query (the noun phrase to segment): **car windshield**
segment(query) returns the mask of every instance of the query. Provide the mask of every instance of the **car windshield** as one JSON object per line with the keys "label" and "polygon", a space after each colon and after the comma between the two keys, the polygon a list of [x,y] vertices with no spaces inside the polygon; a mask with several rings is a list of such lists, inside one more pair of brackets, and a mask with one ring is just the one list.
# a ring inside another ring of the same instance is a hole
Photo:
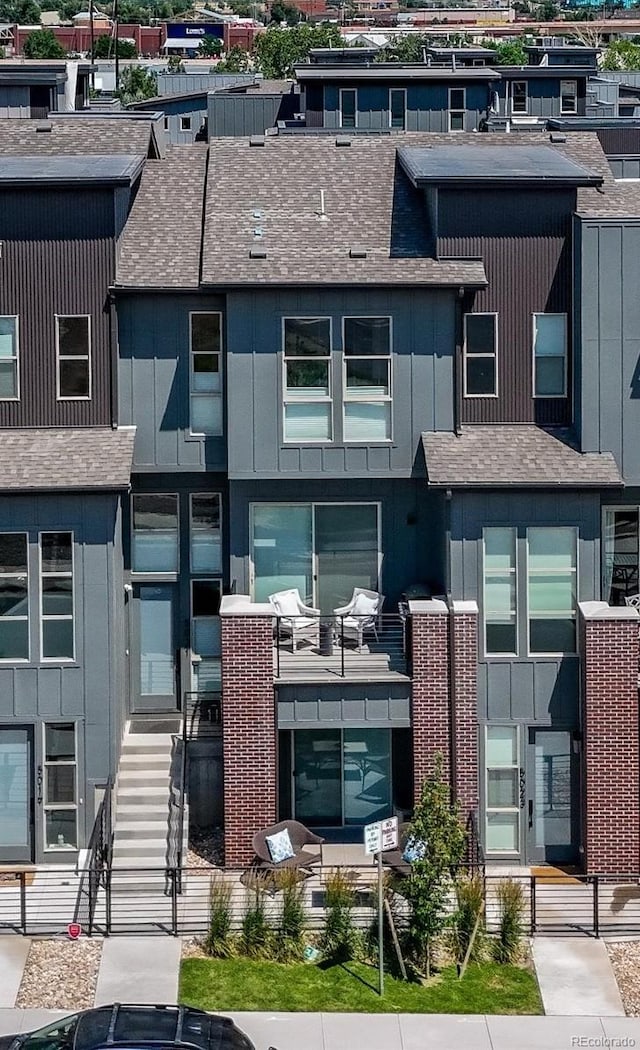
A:
{"label": "car windshield", "polygon": [[61,1019],[28,1035],[20,1044],[21,1050],[65,1050],[72,1047],[75,1032],[78,1021],[80,1015],[76,1013]]}

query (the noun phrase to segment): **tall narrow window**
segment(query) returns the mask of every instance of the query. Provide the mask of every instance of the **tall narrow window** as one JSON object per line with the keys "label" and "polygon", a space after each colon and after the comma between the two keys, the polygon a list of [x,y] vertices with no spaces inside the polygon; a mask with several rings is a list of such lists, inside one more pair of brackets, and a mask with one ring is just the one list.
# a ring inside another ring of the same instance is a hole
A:
{"label": "tall narrow window", "polygon": [[176,573],[178,569],[178,498],[176,494],[145,494],[134,494],[132,501],[132,571],[157,573],[168,572]]}
{"label": "tall narrow window", "polygon": [[466,104],[466,90],[463,88],[449,88],[448,130],[451,132],[464,131]]}
{"label": "tall narrow window", "polygon": [[560,80],[560,113],[569,115],[577,113],[577,81],[573,80]]}
{"label": "tall narrow window", "polygon": [[512,528],[493,527],[484,529],[484,603],[485,649],[486,654],[517,654],[517,597],[516,574],[516,530]]}
{"label": "tall narrow window", "polygon": [[602,599],[614,606],[623,606],[625,597],[638,594],[640,588],[639,577],[639,515],[637,506],[625,508],[605,508],[604,515],[603,542],[604,540]]}
{"label": "tall narrow window", "polygon": [[28,588],[28,548],[27,535],[20,533],[0,533],[0,660],[29,660],[29,611]]}
{"label": "tall narrow window", "polygon": [[221,519],[219,494],[209,494],[193,493],[190,500],[190,534],[191,568],[193,573],[208,572],[220,572],[222,560],[221,547]]}
{"label": "tall narrow window", "polygon": [[522,114],[527,114],[528,108],[527,81],[513,81],[511,88],[511,111],[513,115]]}
{"label": "tall narrow window", "polygon": [[221,348],[221,313],[191,313],[190,318],[190,425],[192,434],[205,435],[222,435]]}
{"label": "tall narrow window", "polygon": [[518,730],[517,726],[500,726],[492,725],[486,727],[485,747],[486,841],[487,853],[515,853],[519,851],[520,821],[519,796],[519,751]]}
{"label": "tall narrow window", "polygon": [[390,89],[389,96],[390,127],[397,129],[404,130],[406,126],[406,91],[403,89]]}
{"label": "tall narrow window", "polygon": [[528,558],[529,652],[534,653],[573,653],[576,649],[577,553],[576,529],[563,527],[532,527],[527,530]]}
{"label": "tall narrow window", "polygon": [[42,660],[57,660],[74,659],[73,551],[72,534],[67,532],[41,533],[40,542],[42,643]]}
{"label": "tall narrow window", "polygon": [[86,315],[76,316],[56,315],[57,369],[58,399],[71,399],[88,400],[91,396],[91,330],[90,317]]}
{"label": "tall narrow window", "polygon": [[194,672],[197,690],[201,692],[218,691],[221,685],[220,638],[220,623],[219,612],[221,596],[221,581],[216,579],[193,580],[191,584],[191,650],[196,659],[194,663]]}
{"label": "tall narrow window", "polygon": [[18,318],[14,316],[1,316],[0,321],[0,399],[19,399],[18,346]]}
{"label": "tall narrow window", "polygon": [[284,437],[286,441],[303,442],[332,440],[331,361],[331,322],[329,318],[285,318],[283,322],[284,366]]}
{"label": "tall narrow window", "polygon": [[497,396],[497,314],[489,313],[465,314],[464,323],[464,395],[468,397]]}
{"label": "tall narrow window", "polygon": [[534,397],[565,397],[567,393],[567,314],[548,314],[538,313],[533,316]]}
{"label": "tall narrow window", "polygon": [[339,95],[339,102],[340,108],[339,115],[341,128],[350,129],[357,127],[357,107],[356,103],[357,95],[355,89],[341,89]]}
{"label": "tall narrow window", "polygon": [[77,832],[77,752],[75,734],[75,727],[73,723],[53,723],[45,725],[44,768],[44,786],[43,796],[45,819],[45,849],[52,850],[76,849],[78,845]]}
{"label": "tall narrow window", "polygon": [[344,380],[344,441],[383,441],[391,439],[391,322],[389,317],[343,317]]}

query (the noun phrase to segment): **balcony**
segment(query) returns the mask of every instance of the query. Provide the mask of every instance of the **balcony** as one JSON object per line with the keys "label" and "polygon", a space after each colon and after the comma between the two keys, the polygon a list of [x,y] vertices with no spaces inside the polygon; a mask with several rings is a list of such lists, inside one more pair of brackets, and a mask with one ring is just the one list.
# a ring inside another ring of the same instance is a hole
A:
{"label": "balcony", "polygon": [[373,618],[369,617],[325,615],[294,618],[274,617],[274,677],[279,682],[327,682],[341,679],[358,680],[406,680],[410,678],[410,619],[401,614],[381,614]]}

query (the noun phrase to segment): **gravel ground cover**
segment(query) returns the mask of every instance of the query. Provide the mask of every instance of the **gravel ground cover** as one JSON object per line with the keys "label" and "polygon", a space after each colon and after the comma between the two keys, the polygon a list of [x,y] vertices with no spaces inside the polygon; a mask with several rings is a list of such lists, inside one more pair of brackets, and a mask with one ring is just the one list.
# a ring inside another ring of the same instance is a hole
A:
{"label": "gravel ground cover", "polygon": [[636,1017],[640,1016],[640,940],[627,940],[625,941],[607,941],[607,948],[623,1003],[627,1015]]}
{"label": "gravel ground cover", "polygon": [[16,1003],[16,1007],[59,1009],[73,1011],[93,1006],[102,949],[102,940],[82,938],[76,941],[58,939],[50,940],[34,940],[30,948]]}
{"label": "gravel ground cover", "polygon": [[191,831],[189,837],[189,845],[185,865],[188,869],[209,869],[222,866],[223,860],[223,833],[221,828],[216,828],[208,832]]}

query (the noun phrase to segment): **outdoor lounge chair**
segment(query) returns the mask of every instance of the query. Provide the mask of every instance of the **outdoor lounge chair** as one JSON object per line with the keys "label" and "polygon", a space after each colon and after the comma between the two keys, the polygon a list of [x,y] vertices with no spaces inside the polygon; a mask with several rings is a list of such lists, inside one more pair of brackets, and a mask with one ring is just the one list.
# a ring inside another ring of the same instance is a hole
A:
{"label": "outdoor lounge chair", "polygon": [[342,617],[337,622],[336,627],[339,637],[356,641],[358,651],[362,651],[364,635],[366,631],[372,631],[378,641],[377,628],[385,597],[377,592],[361,588],[355,587],[350,601],[347,605],[333,610],[335,616]]}
{"label": "outdoor lounge chair", "polygon": [[394,850],[385,851],[382,855],[382,860],[383,864],[391,868],[395,875],[404,876],[408,876],[411,872],[411,864],[403,859],[403,853],[404,853],[409,835],[409,822],[400,825],[398,831],[398,847]]}
{"label": "outdoor lounge chair", "polygon": [[278,624],[278,631],[280,635],[290,635],[292,640],[292,652],[296,652],[297,644],[300,639],[304,639],[318,646],[319,638],[319,622],[320,610],[304,605],[297,587],[269,595],[269,601],[279,619]]}
{"label": "outdoor lounge chair", "polygon": [[[255,834],[252,843],[258,862],[258,867],[273,870],[279,870],[285,868],[304,868],[321,862],[322,857],[320,848],[325,839],[312,832],[299,822],[294,820],[285,820]],[[271,857],[266,838],[284,830],[288,831],[294,856],[285,860],[274,862]]]}

